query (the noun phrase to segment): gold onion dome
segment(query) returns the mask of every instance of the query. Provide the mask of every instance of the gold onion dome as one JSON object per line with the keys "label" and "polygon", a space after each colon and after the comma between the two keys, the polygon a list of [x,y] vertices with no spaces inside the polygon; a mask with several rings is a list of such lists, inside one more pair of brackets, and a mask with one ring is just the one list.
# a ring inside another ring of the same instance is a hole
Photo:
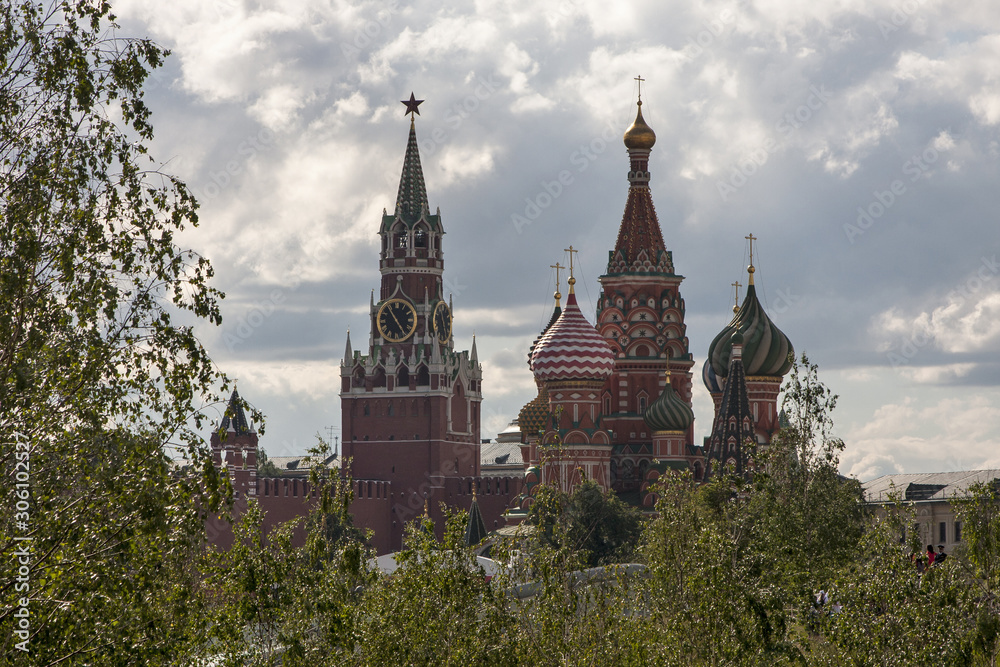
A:
{"label": "gold onion dome", "polygon": [[624,143],[627,149],[643,149],[648,150],[652,148],[656,140],[656,136],[651,127],[647,124],[643,118],[641,110],[641,99],[638,103],[638,109],[636,118],[632,125],[624,132]]}

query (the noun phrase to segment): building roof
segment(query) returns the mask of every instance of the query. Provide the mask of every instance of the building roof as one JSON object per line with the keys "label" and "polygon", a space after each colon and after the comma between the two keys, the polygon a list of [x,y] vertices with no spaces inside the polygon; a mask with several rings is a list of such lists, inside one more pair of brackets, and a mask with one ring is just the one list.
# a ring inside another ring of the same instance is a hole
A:
{"label": "building roof", "polygon": [[885,475],[864,483],[863,486],[866,502],[883,502],[888,501],[896,494],[901,500],[922,501],[926,500],[939,501],[966,496],[970,487],[978,483],[986,484],[1000,479],[1000,469],[987,469],[983,470],[928,473],[904,473]]}
{"label": "building roof", "polygon": [[[309,462],[305,462],[306,456],[268,456],[268,461],[272,463],[280,472],[285,473],[303,472],[307,471],[318,462],[318,459]],[[340,458],[335,455],[327,458],[322,462],[327,466],[331,468],[340,468]]]}
{"label": "building roof", "polygon": [[482,444],[480,450],[481,468],[502,466],[505,467],[512,466],[523,467],[523,461],[519,442],[506,442],[490,441],[492,442]]}

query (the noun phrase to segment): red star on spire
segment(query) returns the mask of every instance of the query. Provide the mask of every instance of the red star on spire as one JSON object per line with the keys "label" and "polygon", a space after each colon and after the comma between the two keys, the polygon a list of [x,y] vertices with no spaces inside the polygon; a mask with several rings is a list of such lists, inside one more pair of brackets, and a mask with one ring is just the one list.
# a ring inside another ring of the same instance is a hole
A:
{"label": "red star on spire", "polygon": [[415,95],[411,92],[410,100],[403,100],[400,102],[406,105],[406,111],[403,113],[410,113],[412,119],[412,114],[420,115],[418,108],[419,105],[425,101],[415,99]]}

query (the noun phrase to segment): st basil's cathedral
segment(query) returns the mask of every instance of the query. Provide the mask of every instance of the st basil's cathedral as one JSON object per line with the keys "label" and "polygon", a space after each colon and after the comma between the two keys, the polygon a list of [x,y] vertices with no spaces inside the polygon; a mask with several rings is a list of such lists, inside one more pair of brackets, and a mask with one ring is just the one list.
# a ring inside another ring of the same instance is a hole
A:
{"label": "st basil's cathedral", "polygon": [[[356,351],[349,332],[341,365],[343,473],[353,479],[355,525],[373,531],[373,545],[380,554],[402,549],[405,523],[427,515],[441,531],[446,507],[466,509],[487,531],[523,520],[541,483],[555,484],[567,492],[587,479],[650,511],[655,500],[648,488],[670,470],[690,470],[696,479],[705,480],[724,465],[742,474],[748,468],[747,440],[766,445],[780,426],[777,397],[793,353],[792,344],[766,314],[755,292],[752,233],[746,295],[733,317],[710,344],[701,377],[715,404],[711,434],[696,445],[692,404],[693,359],[684,321],[686,308],[671,251],[667,250],[653,204],[648,163],[657,136],[643,118],[641,95],[634,122],[623,134],[629,159],[628,188],[623,217],[603,276],[593,325],[580,309],[575,295],[574,248],[568,248],[568,267],[557,264],[557,289],[551,320],[527,351],[538,394],[519,411],[515,427],[500,435],[508,450],[501,456],[481,437],[480,406],[484,396],[483,375],[474,338],[470,350],[456,351],[452,334],[453,303],[444,293],[443,224],[440,210],[430,211],[420,159],[415,120],[421,100],[403,101],[411,121],[394,210],[384,211],[378,231],[381,241],[378,299],[372,291],[367,345]],[[308,511],[314,491],[294,474],[268,478],[254,471],[258,438],[247,423],[235,392],[226,417],[211,439],[216,460],[227,464],[237,495],[258,500],[270,525]],[[558,284],[558,270],[568,269],[565,308]],[[520,462],[500,466],[519,450]]]}

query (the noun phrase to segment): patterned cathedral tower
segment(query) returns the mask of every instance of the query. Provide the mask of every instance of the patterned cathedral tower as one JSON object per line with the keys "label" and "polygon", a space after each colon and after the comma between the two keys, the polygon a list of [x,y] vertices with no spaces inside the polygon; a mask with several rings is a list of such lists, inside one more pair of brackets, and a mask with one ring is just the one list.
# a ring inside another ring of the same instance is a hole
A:
{"label": "patterned cathedral tower", "polygon": [[378,300],[371,296],[369,345],[365,354],[352,349],[349,333],[341,371],[341,392],[344,457],[351,460],[350,472],[355,480],[389,482],[390,501],[368,516],[356,511],[355,518],[360,525],[374,528],[379,552],[401,548],[404,523],[419,516],[426,505],[440,528],[440,503],[448,500],[448,488],[456,486],[458,480],[480,475],[480,414],[482,372],[473,339],[472,351],[454,351],[451,306],[443,291],[443,229],[439,211],[430,214],[413,120],[420,102],[412,96],[406,103],[411,123],[394,212],[383,214],[379,231],[381,283]]}
{"label": "patterned cathedral tower", "polygon": [[[684,277],[675,273],[671,252],[666,249],[651,197],[648,163],[656,135],[643,118],[640,94],[636,119],[623,136],[630,160],[628,196],[615,247],[610,253],[606,273],[600,277],[602,288],[597,307],[597,328],[612,349],[615,358],[614,371],[602,390],[602,427],[611,432],[613,447],[611,466],[611,485],[618,493],[638,490],[653,459],[653,430],[642,420],[648,404],[661,395],[666,381],[665,371],[670,370],[673,388],[687,407],[691,405],[691,368],[693,364],[684,322],[685,304],[678,288]],[[693,444],[693,422],[684,429],[684,452]]]}
{"label": "patterned cathedral tower", "polygon": [[610,488],[611,442],[600,422],[600,391],[613,370],[614,356],[608,345],[581,312],[576,299],[572,266],[574,249],[570,245],[570,267],[569,290],[566,307],[538,341],[532,353],[531,369],[539,385],[549,397],[548,414],[540,433],[534,461],[540,463],[543,480],[569,492],[585,478],[594,480],[604,488]]}

